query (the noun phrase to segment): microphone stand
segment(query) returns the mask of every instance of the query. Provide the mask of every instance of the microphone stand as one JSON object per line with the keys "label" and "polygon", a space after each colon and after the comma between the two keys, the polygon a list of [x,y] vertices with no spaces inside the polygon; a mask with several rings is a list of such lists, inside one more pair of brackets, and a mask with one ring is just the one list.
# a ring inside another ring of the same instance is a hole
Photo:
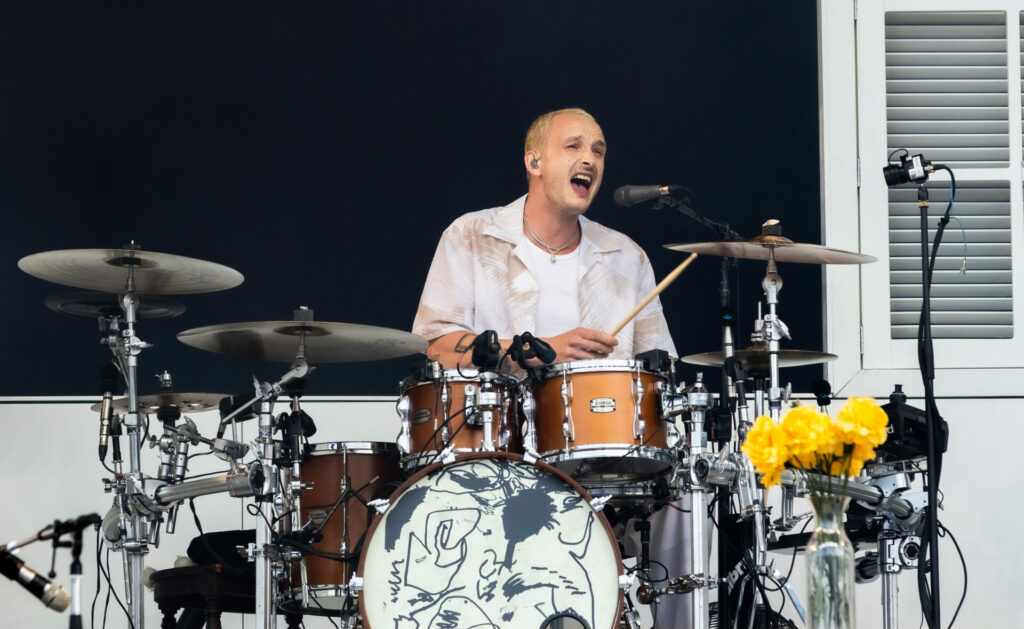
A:
{"label": "microphone stand", "polygon": [[73,540],[71,544],[72,562],[70,568],[71,607],[71,611],[69,621],[69,629],[82,629],[81,606],[81,595],[82,565],[80,559],[83,544],[82,543],[83,533],[80,527],[73,532]]}
{"label": "microphone stand", "polygon": [[[930,561],[930,603],[929,626],[933,629],[941,629],[937,507],[938,503],[937,490],[940,465],[935,436],[935,424],[938,416],[934,395],[934,352],[931,328],[931,309],[930,305],[931,283],[928,230],[929,198],[926,184],[922,181],[918,188],[918,199],[920,216],[922,279],[922,299],[919,348],[919,358],[924,390],[927,433],[927,515],[928,553]],[[941,239],[944,225],[940,225],[936,238],[936,249]],[[923,574],[919,574],[919,586],[923,581]]]}

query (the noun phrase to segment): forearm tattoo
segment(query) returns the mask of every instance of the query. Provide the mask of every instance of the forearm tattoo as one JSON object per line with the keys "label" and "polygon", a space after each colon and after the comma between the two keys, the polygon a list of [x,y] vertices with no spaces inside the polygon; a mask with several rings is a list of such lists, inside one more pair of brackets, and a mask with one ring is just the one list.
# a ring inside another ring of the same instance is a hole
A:
{"label": "forearm tattoo", "polygon": [[471,333],[466,333],[458,340],[455,346],[455,352],[460,353],[465,353],[472,348],[475,335]]}

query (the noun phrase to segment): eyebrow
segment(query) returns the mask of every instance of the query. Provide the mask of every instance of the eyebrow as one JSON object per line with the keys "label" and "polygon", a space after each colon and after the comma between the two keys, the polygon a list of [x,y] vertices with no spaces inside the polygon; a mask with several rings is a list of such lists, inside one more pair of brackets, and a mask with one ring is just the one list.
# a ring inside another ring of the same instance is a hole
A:
{"label": "eyebrow", "polygon": [[[583,135],[577,135],[575,136],[570,136],[563,139],[563,143],[571,142],[576,141],[583,141]],[[607,147],[606,142],[602,139],[594,142],[593,145],[596,146]]]}

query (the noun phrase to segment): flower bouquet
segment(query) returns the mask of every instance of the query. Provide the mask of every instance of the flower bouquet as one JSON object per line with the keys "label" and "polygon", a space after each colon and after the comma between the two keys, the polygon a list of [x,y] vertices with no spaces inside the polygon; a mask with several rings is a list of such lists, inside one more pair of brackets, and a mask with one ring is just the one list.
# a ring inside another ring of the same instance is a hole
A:
{"label": "flower bouquet", "polygon": [[853,572],[854,558],[852,545],[843,528],[843,518],[848,500],[845,490],[850,477],[860,474],[865,462],[874,458],[875,448],[887,438],[888,417],[872,398],[850,398],[834,419],[814,408],[802,406],[790,409],[778,425],[766,416],[759,417],[748,433],[742,448],[759,474],[765,487],[777,485],[784,469],[791,469],[802,475],[810,492],[810,497],[818,523],[807,545],[808,578],[808,629],[848,629],[854,626]]}

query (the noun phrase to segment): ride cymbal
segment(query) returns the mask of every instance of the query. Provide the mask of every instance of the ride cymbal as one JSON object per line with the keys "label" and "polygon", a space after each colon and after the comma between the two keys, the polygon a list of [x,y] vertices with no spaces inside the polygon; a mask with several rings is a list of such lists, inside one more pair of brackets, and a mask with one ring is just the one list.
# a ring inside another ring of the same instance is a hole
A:
{"label": "ride cymbal", "polygon": [[134,284],[134,291],[139,294],[191,294],[221,291],[237,286],[245,280],[242,274],[224,265],[178,255],[131,249],[69,249],[32,254],[19,260],[18,265],[23,271],[38,278],[72,287],[120,294],[126,291],[130,268]]}

